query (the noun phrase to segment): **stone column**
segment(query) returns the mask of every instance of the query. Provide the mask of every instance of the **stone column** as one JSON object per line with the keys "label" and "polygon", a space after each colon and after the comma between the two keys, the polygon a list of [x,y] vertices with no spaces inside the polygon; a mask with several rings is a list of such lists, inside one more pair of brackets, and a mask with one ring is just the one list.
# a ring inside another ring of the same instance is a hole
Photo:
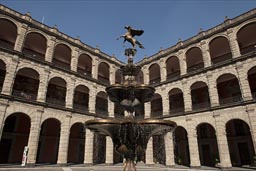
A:
{"label": "stone column", "polygon": [[113,164],[113,143],[111,137],[107,136],[106,137],[106,164]]}
{"label": "stone column", "polygon": [[151,106],[150,102],[148,102],[144,104],[144,106],[145,118],[150,118],[151,110]]}
{"label": "stone column", "polygon": [[1,141],[4,125],[5,123],[6,111],[9,105],[8,102],[8,100],[4,99],[0,99],[0,141]]}
{"label": "stone column", "polygon": [[252,98],[252,96],[249,83],[248,78],[248,76],[246,72],[245,72],[246,70],[244,66],[240,63],[241,64],[237,63],[236,64],[236,69],[238,74],[238,78],[241,92],[243,99],[244,100],[251,100]]}
{"label": "stone column", "polygon": [[108,100],[108,116],[110,117],[114,117],[114,103],[112,101],[111,102],[109,98]]}
{"label": "stone column", "polygon": [[208,71],[206,76],[208,81],[208,90],[210,98],[211,106],[211,107],[218,106],[219,106],[219,98],[217,89],[217,85],[216,80],[213,76],[212,73],[209,72]]}
{"label": "stone column", "polygon": [[109,76],[110,80],[110,84],[114,84],[115,82],[115,75],[116,71],[115,73],[116,69],[114,66],[115,65],[110,65],[110,78]]}
{"label": "stone column", "polygon": [[71,64],[71,70],[75,72],[77,72],[78,59],[79,55],[79,49],[75,47],[75,49],[74,47],[72,51]]}
{"label": "stone column", "polygon": [[163,111],[163,115],[169,115],[169,96],[167,91],[166,93],[166,88],[161,88],[162,103]]}
{"label": "stone column", "polygon": [[28,28],[28,25],[23,23],[21,27],[19,27],[17,36],[14,48],[14,50],[21,52],[22,50],[23,45],[25,40],[26,33]]}
{"label": "stone column", "polygon": [[75,86],[74,87],[75,83],[75,77],[71,76],[71,77],[68,82],[67,84],[67,88],[66,99],[65,98],[66,104],[66,108],[68,108],[72,109],[73,107],[74,90]]}
{"label": "stone column", "polygon": [[98,57],[94,56],[92,56],[92,60],[93,58],[92,63],[92,78],[97,79],[98,77],[98,69],[99,61]]}
{"label": "stone column", "polygon": [[146,164],[154,164],[153,157],[153,138],[151,137],[148,142],[146,152]]}
{"label": "stone column", "polygon": [[68,149],[69,140],[70,126],[71,115],[69,116],[67,115],[62,121],[61,125],[61,129],[60,136],[59,144],[58,159],[57,164],[64,165],[67,163]]}
{"label": "stone column", "polygon": [[205,68],[211,66],[211,57],[209,51],[209,47],[207,43],[204,41],[206,40],[202,41],[201,40],[202,53],[204,64],[204,66]]}
{"label": "stone column", "polygon": [[190,161],[190,166],[196,168],[200,167],[201,163],[200,165],[199,153],[197,137],[197,131],[195,127],[195,123],[192,123],[194,122],[190,119],[187,119],[188,131],[188,141],[189,147],[190,159],[191,163]]}
{"label": "stone column", "polygon": [[162,57],[160,60],[160,72],[161,82],[166,81],[167,77],[166,65],[165,60],[164,61]]}
{"label": "stone column", "polygon": [[143,66],[142,71],[143,69],[144,77],[144,84],[149,84],[149,75],[148,66]]}
{"label": "stone column", "polygon": [[165,136],[164,138],[165,142],[165,146],[166,158],[166,165],[169,166],[173,166],[175,165],[174,156],[173,140],[172,132],[168,132]]}
{"label": "stone column", "polygon": [[46,52],[45,56],[45,60],[48,62],[52,62],[53,55],[55,47],[56,38],[54,37],[50,37],[52,38],[48,39]]}
{"label": "stone column", "polygon": [[2,94],[9,95],[11,95],[13,86],[15,79],[16,74],[18,65],[19,63],[19,57],[15,55],[14,55],[12,59],[10,60],[10,64],[6,71],[6,74],[2,89]]}
{"label": "stone column", "polygon": [[186,56],[184,51],[183,50],[179,50],[178,54],[179,60],[180,69],[181,75],[183,75],[187,74],[187,69]]}
{"label": "stone column", "polygon": [[233,28],[229,28],[227,31],[229,39],[229,43],[232,55],[232,58],[235,58],[241,56],[240,50],[237,40],[236,34],[233,30]]}
{"label": "stone column", "polygon": [[96,109],[95,110],[96,106],[95,107],[96,103],[96,92],[95,91],[97,90],[93,89],[89,92],[89,108],[88,106],[89,110],[90,113],[95,113]]}
{"label": "stone column", "polygon": [[248,115],[250,123],[250,129],[252,137],[252,139],[254,147],[254,151],[256,151],[256,113],[254,105],[250,106],[247,106],[247,111],[246,111]]}
{"label": "stone column", "polygon": [[230,158],[230,154],[229,151],[227,138],[226,133],[226,129],[225,125],[224,118],[219,115],[218,113],[214,113],[215,122],[216,126],[216,135],[218,146],[220,160],[220,164],[223,169],[232,167]]}
{"label": "stone column", "polygon": [[184,103],[185,112],[192,111],[192,105],[191,94],[190,87],[188,87],[187,80],[182,80],[183,89],[183,93]]}
{"label": "stone column", "polygon": [[31,121],[31,125],[30,130],[28,144],[29,151],[28,152],[28,157],[27,161],[28,165],[34,165],[36,162],[37,153],[38,149],[39,140],[41,128],[41,120],[43,112],[44,112],[42,107],[42,109],[39,109],[35,112]]}
{"label": "stone column", "polygon": [[38,89],[37,101],[41,102],[45,102],[47,90],[48,82],[49,81],[48,78],[49,80],[50,69],[47,65],[44,69],[44,73],[41,73],[40,76],[39,88]]}
{"label": "stone column", "polygon": [[93,136],[94,136],[92,131],[91,131],[88,129],[86,129],[86,134],[85,147],[84,162],[84,164],[93,164],[93,142],[94,144],[93,139],[94,141]]}

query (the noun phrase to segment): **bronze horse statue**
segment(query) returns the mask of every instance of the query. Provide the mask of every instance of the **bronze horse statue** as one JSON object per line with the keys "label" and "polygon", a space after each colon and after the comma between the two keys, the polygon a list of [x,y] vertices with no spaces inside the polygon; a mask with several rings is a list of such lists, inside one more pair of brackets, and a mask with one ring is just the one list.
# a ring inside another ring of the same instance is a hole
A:
{"label": "bronze horse statue", "polygon": [[136,30],[134,29],[130,26],[126,26],[123,28],[127,29],[127,32],[123,35],[122,35],[118,38],[116,39],[119,40],[119,38],[124,38],[123,44],[124,43],[127,41],[132,44],[133,48],[134,50],[136,46],[136,43],[139,47],[140,48],[144,49],[143,45],[133,37],[135,36],[139,36],[143,34],[145,32],[142,30]]}

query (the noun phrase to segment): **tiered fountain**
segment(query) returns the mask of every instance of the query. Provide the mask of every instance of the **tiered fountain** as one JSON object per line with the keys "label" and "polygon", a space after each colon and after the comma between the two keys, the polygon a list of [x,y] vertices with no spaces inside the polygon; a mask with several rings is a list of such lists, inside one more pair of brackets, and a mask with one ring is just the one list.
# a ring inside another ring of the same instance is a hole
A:
{"label": "tiered fountain", "polygon": [[125,27],[128,31],[125,35],[119,36],[124,38],[124,41],[128,41],[134,46],[131,48],[125,49],[125,54],[128,58],[128,62],[125,66],[121,66],[121,69],[124,80],[121,84],[114,84],[107,87],[106,90],[111,101],[119,105],[126,111],[127,115],[122,119],[95,119],[87,121],[86,120],[85,127],[97,133],[111,137],[114,145],[115,150],[124,157],[126,162],[124,166],[124,171],[136,171],[134,159],[140,159],[144,154],[147,147],[148,140],[154,135],[159,135],[164,134],[171,131],[176,127],[176,123],[168,120],[152,119],[148,119],[138,120],[134,117],[135,109],[138,106],[150,101],[155,91],[154,87],[140,83],[135,79],[140,71],[140,67],[133,64],[133,58],[138,50],[135,49],[135,45],[138,44],[140,48],[143,48],[142,44],[141,44],[133,37],[136,35],[140,36],[143,32],[143,30],[134,30],[129,26]]}

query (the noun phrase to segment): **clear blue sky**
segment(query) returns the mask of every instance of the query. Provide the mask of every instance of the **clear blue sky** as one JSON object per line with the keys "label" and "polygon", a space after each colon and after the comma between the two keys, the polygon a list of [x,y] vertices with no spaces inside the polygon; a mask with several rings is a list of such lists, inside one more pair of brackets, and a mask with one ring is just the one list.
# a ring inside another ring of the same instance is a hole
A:
{"label": "clear blue sky", "polygon": [[[126,32],[123,26],[130,25],[137,29],[142,29],[145,31],[143,35],[137,38],[145,47],[145,49],[139,49],[135,59],[137,61],[142,59],[144,55],[151,56],[159,51],[160,47],[165,49],[176,44],[179,38],[185,40],[197,34],[200,28],[207,30],[223,22],[225,17],[233,18],[256,7],[256,0],[139,0],[50,0],[0,0],[0,3],[21,13],[31,12],[31,17],[46,24],[51,27],[56,24],[61,32],[75,38],[79,36],[82,42],[93,47],[99,46],[102,51],[110,55],[115,54],[121,61],[127,61],[123,54],[124,48],[122,44],[122,40],[115,40],[118,36]],[[130,47],[129,43],[124,45],[126,48]]]}

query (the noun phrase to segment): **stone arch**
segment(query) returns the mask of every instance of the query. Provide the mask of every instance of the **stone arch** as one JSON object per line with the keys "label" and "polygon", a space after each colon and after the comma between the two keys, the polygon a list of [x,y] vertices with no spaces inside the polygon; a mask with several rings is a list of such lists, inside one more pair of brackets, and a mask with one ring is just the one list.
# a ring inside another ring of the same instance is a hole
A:
{"label": "stone arch", "polygon": [[159,64],[155,63],[153,64],[151,64],[148,70],[149,70],[149,83],[152,84],[159,83],[161,81],[160,68]]}
{"label": "stone arch", "polygon": [[179,88],[173,88],[168,92],[169,100],[169,114],[171,115],[180,114],[178,113],[183,113],[184,111],[184,99],[182,90]]}
{"label": "stone arch", "polygon": [[254,22],[250,22],[244,25],[240,28],[239,29],[236,34],[237,38],[237,40],[240,50],[241,55],[248,53],[249,53],[255,50],[256,41],[255,34],[256,25],[256,21],[252,21]]}
{"label": "stone arch", "polygon": [[178,125],[180,126],[177,126],[173,133],[174,137],[175,146],[174,147],[174,155],[175,163],[179,165],[183,165],[188,166],[190,165],[190,155],[189,151],[188,136],[187,130],[182,126]]}
{"label": "stone arch", "polygon": [[33,58],[44,59],[45,57],[46,52],[47,48],[47,37],[46,39],[45,35],[38,31],[31,31],[27,33],[25,39],[23,46],[22,52],[33,57]]}
{"label": "stone arch", "polygon": [[181,73],[180,72],[180,61],[178,57],[176,56],[170,56],[166,61],[166,67],[167,79],[173,79],[179,77]]}
{"label": "stone arch", "polygon": [[80,84],[81,85],[77,85],[74,90],[73,107],[74,110],[88,111],[89,103],[89,88],[87,86]]}
{"label": "stone arch", "polygon": [[67,162],[69,163],[73,163],[80,164],[84,162],[84,157],[85,139],[85,129],[84,124],[80,122],[75,122],[70,128],[69,140],[68,155]]}
{"label": "stone arch", "polygon": [[236,76],[232,74],[224,74],[220,76],[219,76],[216,81],[217,85],[217,89],[219,97],[219,101],[220,105],[228,104],[231,103],[238,102],[242,100],[242,96],[240,86],[238,80]]}
{"label": "stone arch", "polygon": [[36,163],[48,163],[55,164],[57,163],[58,153],[59,143],[61,127],[61,123],[58,119],[50,117],[44,120],[41,125],[41,130],[40,134],[38,147],[37,152]]}
{"label": "stone arch", "polygon": [[202,52],[201,48],[197,46],[194,46],[190,48],[186,51],[185,55],[186,57],[187,69],[187,73],[191,72],[204,68],[204,64]]}
{"label": "stone arch", "polygon": [[55,44],[54,49],[52,63],[59,67],[64,68],[69,70],[70,69],[72,54],[72,49],[67,43],[63,42],[59,42]]}
{"label": "stone arch", "polygon": [[220,63],[224,61],[232,59],[232,55],[231,50],[229,43],[229,39],[227,37],[223,36],[217,36],[209,42],[209,49],[211,60],[212,63],[215,64]]}
{"label": "stone arch", "polygon": [[253,156],[255,155],[255,151],[254,151],[252,139],[249,124],[244,121],[240,119],[230,119],[226,124],[226,130],[228,143],[230,155],[232,166],[252,165],[253,161]]}
{"label": "stone arch", "polygon": [[17,112],[11,114],[7,116],[4,122],[3,132],[2,132],[0,144],[0,149],[1,153],[0,162],[1,164],[6,163],[17,163],[21,164],[21,160],[23,155],[24,146],[28,146],[28,140],[30,132],[31,123],[31,119],[30,116],[24,113]]}
{"label": "stone arch", "polygon": [[78,58],[77,71],[79,73],[83,75],[86,75],[91,76],[92,74],[92,64],[93,60],[91,56],[86,53],[81,53]]}
{"label": "stone arch", "polygon": [[250,89],[253,99],[255,99],[256,97],[256,66],[255,66],[253,67],[252,67],[248,70],[247,75],[247,79],[249,83]]}
{"label": "stone arch", "polygon": [[39,85],[39,77],[40,77],[39,73],[35,70],[31,68],[24,68],[26,67],[19,69],[17,73],[16,74],[14,84],[13,83],[12,95],[18,97],[28,100],[33,100],[34,102],[37,98],[38,91]]}
{"label": "stone arch", "polygon": [[15,22],[11,19],[7,18],[2,18],[1,16],[0,21],[1,28],[0,31],[0,38],[1,46],[2,46],[9,49],[14,49],[18,32],[18,27]]}
{"label": "stone arch", "polygon": [[210,100],[208,87],[206,83],[202,81],[198,81],[194,83],[193,83],[190,88],[192,104],[192,109],[195,110],[207,108],[211,107],[210,106]]}
{"label": "stone arch", "polygon": [[50,79],[48,83],[46,97],[46,103],[52,104],[65,107],[66,92],[67,90],[67,82],[63,79],[60,77],[54,77]]}
{"label": "stone arch", "polygon": [[100,62],[98,66],[98,77],[97,75],[98,80],[103,82],[106,83],[110,83],[110,67],[108,63],[104,62]]}
{"label": "stone arch", "polygon": [[197,136],[199,153],[201,165],[213,167],[215,167],[216,161],[220,161],[217,142],[216,133],[215,128],[210,124],[206,122],[203,122],[196,126],[197,132]]}

